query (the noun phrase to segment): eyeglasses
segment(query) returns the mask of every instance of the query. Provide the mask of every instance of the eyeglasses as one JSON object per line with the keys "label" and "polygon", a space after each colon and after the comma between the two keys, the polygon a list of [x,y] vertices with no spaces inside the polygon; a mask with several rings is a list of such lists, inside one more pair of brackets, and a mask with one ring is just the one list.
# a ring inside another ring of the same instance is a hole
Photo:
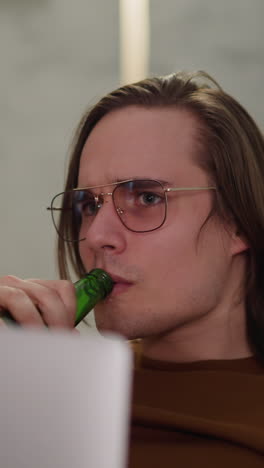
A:
{"label": "eyeglasses", "polygon": [[[92,224],[98,212],[105,202],[105,197],[111,196],[116,213],[123,225],[131,231],[140,233],[153,231],[159,228],[164,224],[167,215],[168,197],[168,193],[172,192],[189,191],[216,190],[216,187],[211,186],[203,187],[172,187],[166,188],[162,182],[156,180],[140,179],[131,179],[104,185],[100,185],[89,187],[75,189],[57,194],[51,201],[51,206],[46,209],[51,211],[53,223],[59,236],[68,242],[77,242],[85,240],[85,234]],[[115,188],[110,192],[101,192],[97,195],[91,190],[100,189],[111,186]],[[65,223],[61,223],[61,216],[66,220],[67,228],[62,228]]]}

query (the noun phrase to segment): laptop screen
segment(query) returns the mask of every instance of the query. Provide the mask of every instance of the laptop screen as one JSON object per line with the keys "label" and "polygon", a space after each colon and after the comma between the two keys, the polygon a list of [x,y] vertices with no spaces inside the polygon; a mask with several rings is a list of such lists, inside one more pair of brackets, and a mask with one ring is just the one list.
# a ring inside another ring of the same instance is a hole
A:
{"label": "laptop screen", "polygon": [[84,337],[62,332],[24,330],[19,328],[0,330],[0,371],[1,375],[0,396],[0,466],[8,468],[125,468],[127,461],[131,388],[131,378],[132,360],[131,351],[124,340],[113,335],[103,337],[92,331]]}

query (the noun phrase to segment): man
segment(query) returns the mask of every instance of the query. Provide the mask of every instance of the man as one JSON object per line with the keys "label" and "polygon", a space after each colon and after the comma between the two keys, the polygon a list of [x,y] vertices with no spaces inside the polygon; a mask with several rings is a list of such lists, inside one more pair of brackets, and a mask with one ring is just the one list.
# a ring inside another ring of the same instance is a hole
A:
{"label": "man", "polygon": [[[203,72],[195,75],[179,74],[145,80],[136,84],[125,86],[106,96],[85,115],[76,134],[66,185],[67,194],[61,194],[53,201],[63,208],[57,222],[54,209],[54,221],[59,234],[58,258],[62,277],[67,278],[67,263],[69,259],[79,275],[95,267],[104,268],[113,278],[116,284],[109,298],[95,306],[95,318],[98,329],[118,332],[131,340],[141,338],[135,346],[137,358],[131,438],[130,467],[186,466],[217,467],[227,466],[256,467],[263,465],[264,443],[263,374],[264,338],[263,304],[264,300],[263,249],[264,211],[264,143],[262,135],[248,113]],[[73,286],[68,282],[26,281],[8,277],[1,280],[1,305],[9,310],[20,323],[73,327],[75,306]]]}

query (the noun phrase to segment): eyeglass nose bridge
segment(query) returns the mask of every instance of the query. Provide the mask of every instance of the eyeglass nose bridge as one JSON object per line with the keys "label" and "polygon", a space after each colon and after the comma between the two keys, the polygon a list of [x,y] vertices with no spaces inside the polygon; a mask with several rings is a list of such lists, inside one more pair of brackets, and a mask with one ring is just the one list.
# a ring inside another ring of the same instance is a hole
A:
{"label": "eyeglass nose bridge", "polygon": [[101,192],[98,197],[99,199],[100,196],[104,198],[106,196],[112,196],[113,194],[113,192]]}
{"label": "eyeglass nose bridge", "polygon": [[112,196],[113,194],[113,192],[101,192],[100,194],[96,195],[94,195],[94,199],[98,210],[99,209],[100,209],[104,203],[105,201],[105,196]]}
{"label": "eyeglass nose bridge", "polygon": [[[98,195],[96,195],[94,196],[96,203],[97,207],[99,210],[102,206],[104,202],[104,197],[107,196],[111,196],[113,199],[113,192],[102,192]],[[118,207],[115,206],[115,202],[114,205],[116,211],[119,216],[124,214],[124,210],[122,208]],[[114,200],[113,201],[114,203]]]}

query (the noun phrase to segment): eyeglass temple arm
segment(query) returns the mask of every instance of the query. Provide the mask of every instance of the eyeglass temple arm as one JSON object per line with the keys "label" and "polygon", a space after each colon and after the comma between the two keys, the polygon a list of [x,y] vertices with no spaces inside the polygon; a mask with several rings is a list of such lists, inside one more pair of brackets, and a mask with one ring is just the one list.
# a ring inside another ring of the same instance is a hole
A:
{"label": "eyeglass temple arm", "polygon": [[[166,187],[165,192],[180,191],[186,191],[205,190],[216,190],[216,187],[212,186],[207,186],[209,187],[187,187],[167,188]],[[52,211],[61,211],[64,209],[60,208],[52,207],[49,206],[45,209]],[[104,193],[100,195],[112,195],[112,191],[111,193]]]}
{"label": "eyeglass temple arm", "polygon": [[187,191],[204,190],[216,190],[216,187],[212,186],[207,186],[209,187],[185,187],[169,188],[165,189],[166,192],[177,191]]}

